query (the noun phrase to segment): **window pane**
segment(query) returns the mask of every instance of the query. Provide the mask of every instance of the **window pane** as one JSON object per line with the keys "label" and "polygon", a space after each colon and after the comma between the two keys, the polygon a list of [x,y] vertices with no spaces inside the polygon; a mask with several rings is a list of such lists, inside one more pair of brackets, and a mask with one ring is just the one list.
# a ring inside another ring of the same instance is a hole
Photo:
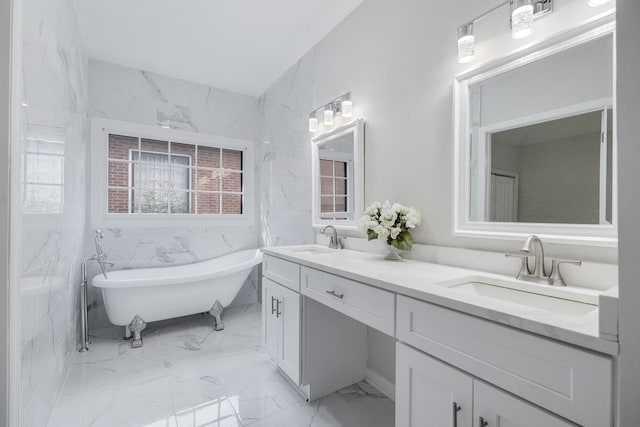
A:
{"label": "window pane", "polygon": [[26,214],[54,214],[63,212],[63,187],[60,185],[42,185],[26,184],[24,188],[23,212]]}
{"label": "window pane", "polygon": [[346,212],[347,210],[347,197],[336,197],[335,200],[335,212]]}
{"label": "window pane", "polygon": [[198,205],[198,214],[220,214],[220,193],[203,193],[199,192],[197,195]]}
{"label": "window pane", "polygon": [[220,149],[202,146],[198,146],[197,163],[198,167],[216,168],[220,168]]}
{"label": "window pane", "polygon": [[321,178],[321,195],[333,195],[334,193],[334,185],[333,187],[334,179],[332,178]]}
{"label": "window pane", "polygon": [[335,164],[335,176],[338,177],[346,177],[347,175],[347,163],[345,162],[336,161]]}
{"label": "window pane", "polygon": [[150,139],[144,139],[144,137],[141,141],[141,151],[148,151],[162,153],[168,153],[168,141],[162,141]]}
{"label": "window pane", "polygon": [[108,213],[129,213],[129,191],[125,189],[109,189],[108,194]]}
{"label": "window pane", "polygon": [[333,205],[334,201],[334,197],[328,197],[324,196],[322,197],[321,198],[321,213],[334,212],[334,207]]}
{"label": "window pane", "polygon": [[110,160],[108,168],[108,185],[111,187],[129,187],[129,171],[132,163],[126,162],[111,162]]}
{"label": "window pane", "polygon": [[320,160],[320,172],[321,176],[333,176],[333,162],[329,160]]}
{"label": "window pane", "polygon": [[209,191],[220,191],[220,172],[216,170],[215,171],[197,170],[197,176],[198,190]]}
{"label": "window pane", "polygon": [[109,158],[112,159],[129,160],[130,150],[138,150],[138,138],[134,137],[125,136],[109,134]]}
{"label": "window pane", "polygon": [[183,191],[169,191],[170,205],[170,213],[186,214],[191,213],[190,208],[190,193]]}
{"label": "window pane", "polygon": [[171,142],[171,154],[177,154],[187,156],[192,159],[192,163],[194,161],[196,153],[195,145],[190,144],[186,144]]}
{"label": "window pane", "polygon": [[346,195],[347,193],[347,183],[346,179],[339,178],[335,178],[335,194],[338,195]]}
{"label": "window pane", "polygon": [[169,194],[167,191],[153,190],[132,190],[133,200],[132,212],[137,213],[169,213]]}
{"label": "window pane", "polygon": [[225,169],[242,170],[242,151],[224,149],[222,153],[222,167]]}
{"label": "window pane", "polygon": [[222,214],[242,214],[242,195],[228,194],[222,194]]}
{"label": "window pane", "polygon": [[238,173],[224,172],[223,174],[222,187],[223,192],[242,192],[242,173]]}
{"label": "window pane", "polygon": [[190,185],[190,168],[178,166],[170,167],[170,175],[168,185],[170,190],[189,190],[191,186]]}

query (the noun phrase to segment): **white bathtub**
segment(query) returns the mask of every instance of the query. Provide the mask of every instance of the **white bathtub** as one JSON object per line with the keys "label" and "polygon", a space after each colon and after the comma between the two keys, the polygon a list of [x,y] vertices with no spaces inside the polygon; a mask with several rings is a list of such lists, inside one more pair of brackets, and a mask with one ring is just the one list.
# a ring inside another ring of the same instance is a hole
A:
{"label": "white bathtub", "polygon": [[101,273],[93,278],[92,285],[101,289],[107,315],[111,323],[120,326],[127,326],[137,317],[145,322],[151,322],[199,313],[210,312],[219,325],[218,329],[222,328],[219,315],[215,314],[214,305],[220,312],[232,302],[250,273],[253,267],[261,262],[261,252],[255,249],[232,253],[215,259],[187,265],[155,268],[109,271],[106,280]]}

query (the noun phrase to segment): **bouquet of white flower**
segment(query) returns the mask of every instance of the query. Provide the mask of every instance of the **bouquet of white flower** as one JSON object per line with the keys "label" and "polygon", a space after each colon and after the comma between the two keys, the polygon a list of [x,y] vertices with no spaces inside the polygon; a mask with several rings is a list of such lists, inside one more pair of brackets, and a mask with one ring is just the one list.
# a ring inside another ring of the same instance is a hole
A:
{"label": "bouquet of white flower", "polygon": [[360,228],[367,234],[368,240],[378,239],[399,250],[410,250],[413,244],[413,238],[409,230],[418,226],[421,222],[421,216],[419,212],[412,207],[407,207],[397,203],[391,204],[388,200],[383,203],[375,202],[365,209],[365,213],[359,220]]}

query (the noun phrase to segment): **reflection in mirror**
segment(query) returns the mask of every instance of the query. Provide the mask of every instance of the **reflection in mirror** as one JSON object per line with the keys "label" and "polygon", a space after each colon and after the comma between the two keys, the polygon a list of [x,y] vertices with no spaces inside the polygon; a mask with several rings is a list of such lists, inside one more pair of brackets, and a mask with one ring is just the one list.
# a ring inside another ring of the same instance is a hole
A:
{"label": "reflection in mirror", "polygon": [[357,228],[356,220],[359,216],[363,208],[363,126],[363,121],[359,119],[327,134],[316,137],[313,141],[313,210],[314,226],[332,225],[344,228]]}
{"label": "reflection in mirror", "polygon": [[318,144],[319,167],[320,173],[320,218],[332,220],[354,220],[353,180],[354,144],[354,133],[348,133],[338,138]]}
{"label": "reflection in mirror", "polygon": [[612,224],[613,168],[612,96],[613,86],[613,35],[608,35],[526,64],[469,86],[471,126],[469,220],[479,222],[562,224]]}

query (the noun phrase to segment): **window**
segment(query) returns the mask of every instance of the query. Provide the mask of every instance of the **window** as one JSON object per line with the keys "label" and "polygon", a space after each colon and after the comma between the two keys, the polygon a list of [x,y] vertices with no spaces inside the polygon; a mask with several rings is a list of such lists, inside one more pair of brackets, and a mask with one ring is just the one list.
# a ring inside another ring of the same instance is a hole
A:
{"label": "window", "polygon": [[[92,156],[93,173],[95,182],[92,186],[95,202],[104,218],[144,218],[153,222],[153,218],[175,222],[175,218],[244,218],[247,212],[247,156],[251,152],[244,141],[131,124],[94,119],[93,133],[97,144],[104,144]],[[106,196],[101,202],[99,192]]]}
{"label": "window", "polygon": [[320,215],[322,219],[347,219],[349,210],[348,208],[349,204],[348,200],[349,196],[349,162],[336,160],[320,159],[320,194],[321,204]]}

